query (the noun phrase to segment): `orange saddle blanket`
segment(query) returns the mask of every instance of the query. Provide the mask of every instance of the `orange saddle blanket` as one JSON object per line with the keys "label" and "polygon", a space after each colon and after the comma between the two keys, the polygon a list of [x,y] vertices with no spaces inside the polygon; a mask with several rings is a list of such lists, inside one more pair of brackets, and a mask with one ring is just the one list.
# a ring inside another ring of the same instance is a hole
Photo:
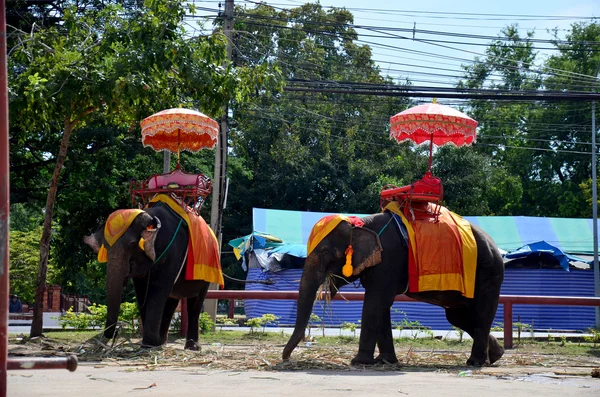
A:
{"label": "orange saddle blanket", "polygon": [[[477,246],[469,222],[445,208],[430,203],[426,204],[428,209],[410,222],[405,216],[397,201],[392,201],[384,208],[399,216],[408,232],[409,261],[408,265],[409,277],[409,292],[440,291],[452,290],[461,292],[464,297],[474,298],[474,292],[477,256]],[[436,210],[440,208],[440,212],[436,219],[433,206]],[[431,213],[431,216],[423,216],[424,213]]]}
{"label": "orange saddle blanket", "polygon": [[186,212],[184,208],[175,200],[166,194],[157,194],[149,203],[162,202],[167,205],[184,219],[188,225],[189,235],[188,253],[185,271],[186,280],[203,280],[224,286],[224,280],[221,268],[219,247],[217,238],[212,230],[206,223],[203,218],[191,212]]}

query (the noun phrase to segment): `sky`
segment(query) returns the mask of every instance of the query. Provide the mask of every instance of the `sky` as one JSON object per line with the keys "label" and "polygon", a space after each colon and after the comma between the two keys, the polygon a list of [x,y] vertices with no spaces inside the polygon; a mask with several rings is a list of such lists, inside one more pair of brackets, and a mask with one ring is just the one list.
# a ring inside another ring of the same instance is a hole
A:
{"label": "sky", "polygon": [[[391,76],[401,82],[407,78],[416,86],[454,87],[463,73],[462,66],[471,64],[476,56],[482,56],[491,39],[464,38],[459,35],[480,35],[496,37],[506,25],[518,24],[521,36],[525,36],[528,30],[534,30],[536,39],[549,39],[553,37],[548,30],[556,29],[562,39],[573,22],[590,21],[580,17],[600,17],[600,0],[505,0],[501,1],[463,0],[428,0],[422,3],[416,2],[381,0],[321,0],[320,4],[325,8],[332,6],[345,7],[355,15],[355,25],[365,26],[369,29],[357,29],[360,44],[369,45],[372,49],[372,57],[381,68],[382,74]],[[279,8],[296,7],[307,2],[300,0],[266,0],[267,4]],[[547,49],[554,47],[548,43],[537,44],[539,48],[538,63],[556,51]],[[197,6],[215,9],[225,2],[193,0]],[[246,5],[252,9],[256,1],[236,0],[236,5]],[[431,31],[438,34],[425,34],[417,31],[413,40],[412,28]],[[402,28],[411,30],[406,32],[391,31],[386,28]]]}

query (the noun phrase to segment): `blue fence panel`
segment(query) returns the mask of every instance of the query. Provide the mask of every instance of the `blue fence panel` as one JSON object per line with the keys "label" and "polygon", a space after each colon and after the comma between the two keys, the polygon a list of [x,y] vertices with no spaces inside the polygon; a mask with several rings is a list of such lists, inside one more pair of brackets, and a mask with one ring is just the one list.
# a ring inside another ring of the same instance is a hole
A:
{"label": "blue fence panel", "polygon": [[[567,272],[561,269],[521,269],[507,268],[505,274],[505,279],[501,293],[507,295],[594,296],[593,272],[574,270]],[[596,322],[594,307],[530,305],[513,305],[513,321],[517,323],[518,315],[522,323],[533,324],[536,329],[569,330],[585,330]],[[392,308],[392,323],[399,324],[404,319],[411,321],[417,321],[422,325],[438,330],[452,329],[445,317],[444,309],[433,305],[423,303],[395,302]],[[362,316],[362,301],[331,301],[329,306],[322,302],[315,302],[313,313],[319,316],[327,326],[339,326],[344,322],[358,322]],[[296,300],[265,300],[249,299],[244,302],[247,318],[260,317],[268,312],[279,317],[278,324],[282,326],[294,325],[296,316]],[[261,280],[272,279],[275,283],[271,285],[255,284],[246,284],[246,290],[270,291],[298,291],[302,269],[291,269],[276,273],[264,272],[260,269],[249,269],[247,280]],[[360,285],[347,285],[340,290],[359,292],[365,291]],[[500,304],[494,323],[503,324],[503,308]]]}

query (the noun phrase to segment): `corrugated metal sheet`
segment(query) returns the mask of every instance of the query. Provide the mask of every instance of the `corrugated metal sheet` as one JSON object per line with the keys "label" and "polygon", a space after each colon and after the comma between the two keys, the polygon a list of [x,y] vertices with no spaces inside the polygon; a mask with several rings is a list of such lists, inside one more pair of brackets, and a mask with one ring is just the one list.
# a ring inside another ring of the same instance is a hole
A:
{"label": "corrugated metal sheet", "polygon": [[[523,217],[464,217],[489,233],[500,248],[510,252],[526,244],[544,240],[567,253],[593,253],[592,219],[582,219]],[[594,296],[593,272],[571,269],[570,273],[560,269],[527,269],[507,268],[502,294],[528,295]],[[253,230],[270,233],[283,239],[285,243],[305,244],[314,224],[329,213],[277,210],[253,208]],[[584,330],[595,324],[594,307],[515,305],[513,309],[515,323],[520,315],[521,323],[534,324],[536,329],[573,330]],[[393,322],[399,323],[405,318],[409,321],[418,321],[423,325],[436,329],[450,329],[442,308],[422,303],[408,303],[398,302],[393,305]],[[275,301],[247,300],[246,312],[249,317],[259,317],[266,313],[272,313],[279,316],[281,325],[293,324],[295,320],[296,301]],[[338,325],[344,322],[356,322],[361,318],[362,302],[332,301],[330,309],[316,306],[314,312],[329,325]],[[277,282],[270,286],[249,284],[245,287],[249,290],[297,290],[302,270],[288,270],[277,273],[263,273],[258,269],[251,269],[247,279],[271,278]],[[503,309],[500,305],[495,322],[503,323]],[[347,285],[343,290],[362,290]],[[349,215],[365,216],[360,214]]]}
{"label": "corrugated metal sheet", "polygon": [[[507,268],[501,294],[519,295],[593,296],[593,272],[589,271],[572,270],[568,273],[561,269],[515,269]],[[585,330],[594,324],[594,311],[593,307],[524,305],[513,306],[514,322],[517,322],[519,316],[522,323],[533,324],[536,329],[569,330]],[[452,329],[446,319],[444,310],[437,306],[421,303],[395,302],[392,311],[392,322],[399,325],[404,318],[408,321],[417,321],[422,325],[438,330]],[[245,300],[246,315],[250,318],[259,317],[268,312],[279,317],[279,325],[294,325],[296,315],[296,300]],[[362,316],[362,302],[332,301],[329,307],[320,302],[316,303],[313,310],[328,326],[338,326],[344,322],[358,322]],[[260,269],[249,269],[248,280],[260,280],[271,279],[276,282],[272,285],[246,284],[246,290],[277,291],[298,290],[302,269],[287,270],[277,273],[264,272]],[[503,324],[503,308],[500,304],[494,323]],[[342,291],[364,291],[360,285],[349,285],[342,288]]]}
{"label": "corrugated metal sheet", "polygon": [[[508,295],[574,296],[594,296],[593,271],[588,271],[573,269],[569,272],[559,269],[509,269],[505,273],[505,280],[500,293]],[[517,305],[513,306],[513,321],[517,323],[519,316],[522,323],[533,324],[536,329],[571,330],[584,330],[595,325],[595,311],[593,307],[579,306]],[[495,320],[499,323],[503,322],[503,307],[500,306]]]}

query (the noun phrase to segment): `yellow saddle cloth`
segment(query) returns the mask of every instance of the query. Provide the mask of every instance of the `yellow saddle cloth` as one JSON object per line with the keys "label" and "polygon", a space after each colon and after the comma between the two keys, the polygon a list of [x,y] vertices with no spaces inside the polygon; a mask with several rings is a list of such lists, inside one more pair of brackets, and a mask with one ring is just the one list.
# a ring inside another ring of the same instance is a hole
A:
{"label": "yellow saddle cloth", "polygon": [[203,280],[224,286],[224,280],[221,268],[220,259],[220,254],[218,241],[214,233],[206,223],[203,218],[190,212],[186,212],[179,203],[172,198],[165,194],[157,194],[149,203],[163,202],[184,219],[188,226],[189,234],[188,255],[185,272],[186,280]]}
{"label": "yellow saddle cloth", "polygon": [[477,248],[474,236],[468,221],[444,207],[442,207],[436,223],[435,217],[422,217],[411,222],[406,218],[398,202],[392,201],[384,208],[399,216],[408,232],[409,260],[409,292],[440,291],[452,290],[461,292],[464,297],[474,298],[475,277],[477,261]]}

